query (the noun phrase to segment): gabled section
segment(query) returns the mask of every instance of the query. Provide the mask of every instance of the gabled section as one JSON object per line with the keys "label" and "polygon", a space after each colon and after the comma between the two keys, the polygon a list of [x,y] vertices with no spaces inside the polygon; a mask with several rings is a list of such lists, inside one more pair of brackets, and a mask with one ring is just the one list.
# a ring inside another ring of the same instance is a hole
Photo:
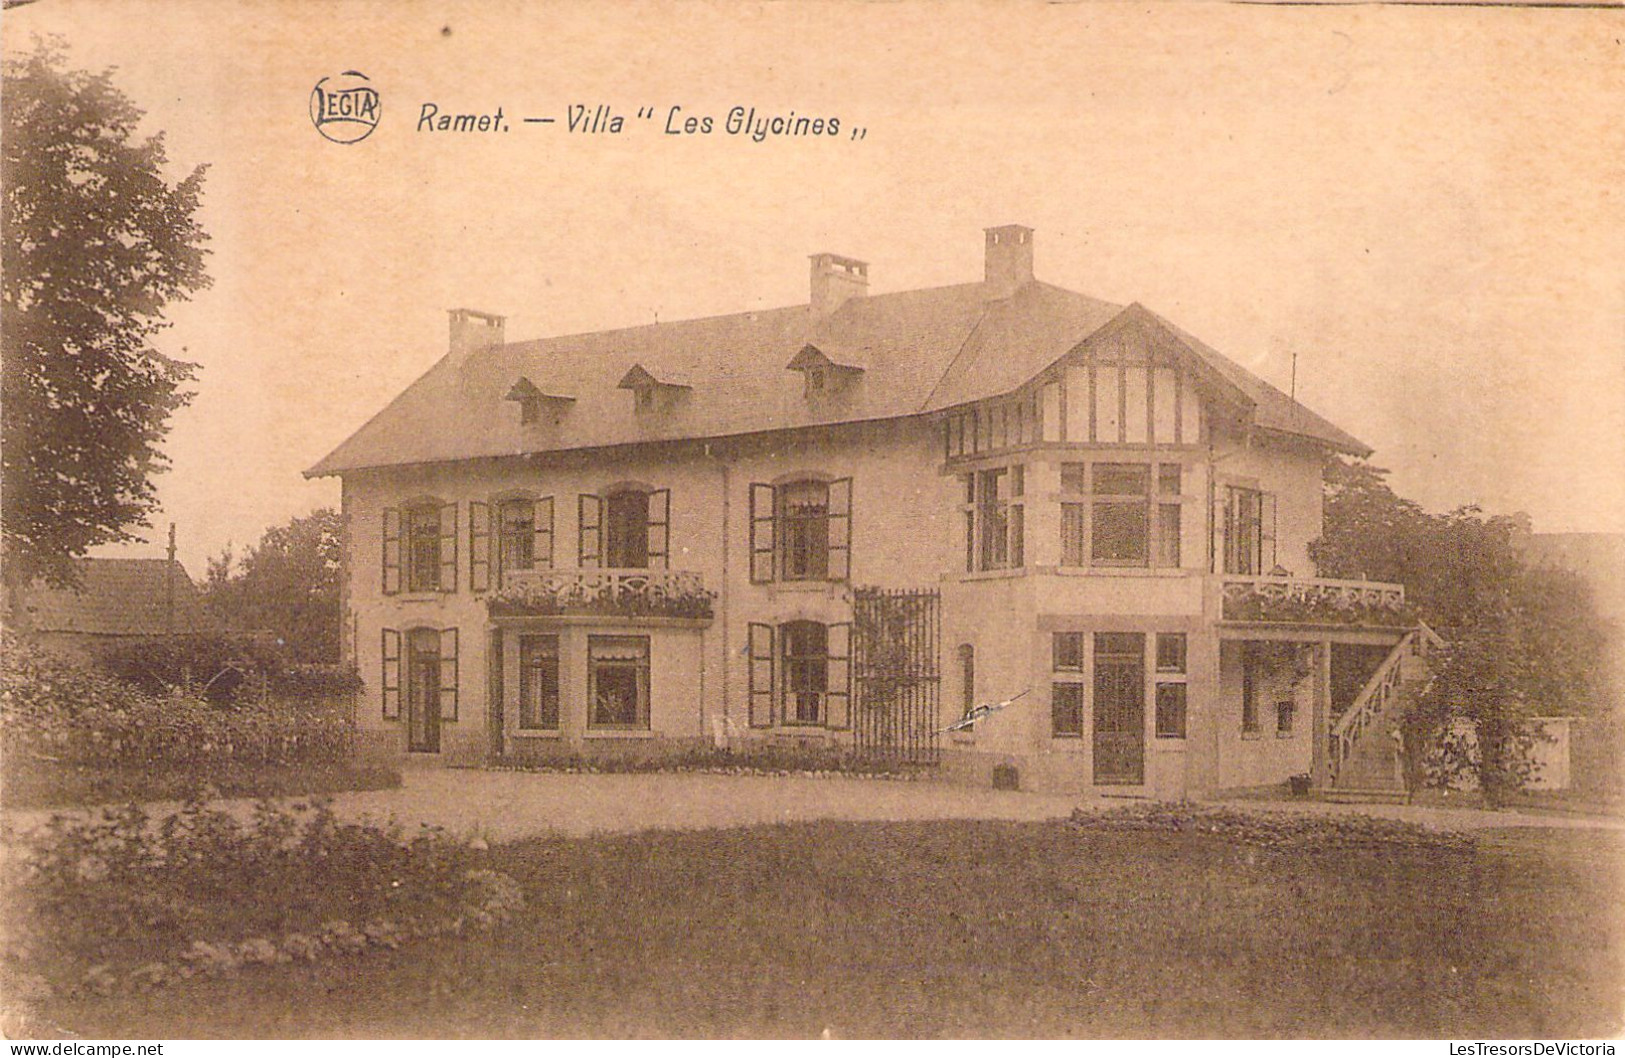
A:
{"label": "gabled section", "polygon": [[861,358],[848,352],[836,351],[833,355],[816,345],[807,344],[786,365],[787,370],[802,372],[804,379],[804,394],[809,399],[845,392],[862,376],[866,368]]}
{"label": "gabled section", "polygon": [[524,376],[520,376],[502,399],[515,402],[519,407],[520,424],[531,425],[546,422],[557,424],[571,405],[575,403],[574,397],[545,393]]}
{"label": "gabled section", "polygon": [[669,373],[659,378],[640,364],[634,364],[619,381],[616,388],[633,391],[636,410],[641,413],[662,411],[671,409],[691,392],[693,387],[684,379]]}

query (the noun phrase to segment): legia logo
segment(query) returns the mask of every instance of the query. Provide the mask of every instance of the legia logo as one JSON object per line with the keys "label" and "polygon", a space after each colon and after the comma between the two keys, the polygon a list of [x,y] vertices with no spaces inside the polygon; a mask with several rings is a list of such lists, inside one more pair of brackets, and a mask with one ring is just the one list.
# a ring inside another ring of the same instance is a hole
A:
{"label": "legia logo", "polygon": [[313,90],[310,103],[311,118],[318,132],[330,141],[346,144],[358,142],[370,135],[378,123],[380,111],[379,95],[365,75],[357,71],[348,70],[339,75],[321,78]]}

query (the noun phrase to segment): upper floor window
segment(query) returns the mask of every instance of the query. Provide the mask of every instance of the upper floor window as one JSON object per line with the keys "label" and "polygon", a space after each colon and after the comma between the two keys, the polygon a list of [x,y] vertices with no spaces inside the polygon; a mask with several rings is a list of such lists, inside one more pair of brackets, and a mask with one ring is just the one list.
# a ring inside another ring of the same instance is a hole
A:
{"label": "upper floor window", "polygon": [[400,508],[388,508],[383,512],[382,553],[383,593],[455,591],[457,572],[457,505],[426,500],[412,503]]}
{"label": "upper floor window", "polygon": [[495,583],[500,586],[504,575],[511,572],[551,567],[553,562],[554,506],[552,498],[511,497],[493,503],[471,502],[469,517],[470,567],[471,590],[482,591],[491,587],[494,573]]}
{"label": "upper floor window", "polygon": [[1274,566],[1275,497],[1253,488],[1231,486],[1226,488],[1223,513],[1224,535],[1224,573],[1241,575],[1259,575],[1265,572],[1266,566]]}
{"label": "upper floor window", "polygon": [[[952,413],[944,420],[944,458],[951,459],[1007,449],[1037,443],[1044,439],[1044,402],[1040,391],[1036,389],[1013,397],[987,402]],[[1054,392],[1058,387],[1052,384],[1046,390]]]}
{"label": "upper floor window", "polygon": [[965,500],[962,508],[965,530],[965,563],[967,572],[1016,568],[1024,566],[1024,468],[1020,464],[977,471],[962,476]]}
{"label": "upper floor window", "polygon": [[607,568],[618,569],[667,568],[669,559],[669,521],[670,491],[665,489],[651,490],[639,486],[619,488],[604,496],[582,494],[578,503],[578,557],[581,568]]}
{"label": "upper floor window", "polygon": [[851,625],[845,623],[829,624],[800,620],[779,625],[751,624],[748,628],[750,725],[758,728],[777,725],[810,726],[843,729],[849,726]]}
{"label": "upper floor window", "polygon": [[778,484],[751,484],[750,511],[751,580],[754,584],[775,581],[846,581],[850,573],[851,478],[833,479],[801,479]]}
{"label": "upper floor window", "polygon": [[1177,568],[1181,563],[1183,467],[1176,463],[1063,463],[1061,475],[1062,503],[1062,566],[1148,567]]}

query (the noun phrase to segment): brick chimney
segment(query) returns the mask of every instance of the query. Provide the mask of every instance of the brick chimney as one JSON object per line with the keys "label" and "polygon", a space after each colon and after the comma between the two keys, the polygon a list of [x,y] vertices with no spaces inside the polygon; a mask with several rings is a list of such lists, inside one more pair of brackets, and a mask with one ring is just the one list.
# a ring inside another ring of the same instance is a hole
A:
{"label": "brick chimney", "polygon": [[459,359],[471,352],[504,344],[505,316],[468,309],[451,309],[449,313],[449,348],[453,359]]}
{"label": "brick chimney", "polygon": [[1006,225],[985,229],[985,299],[996,300],[1010,297],[1022,286],[1033,279],[1033,229],[1019,225]]}
{"label": "brick chimney", "polygon": [[834,312],[849,298],[865,296],[867,289],[868,263],[830,253],[811,254],[811,286],[810,303],[812,315],[816,318],[822,318]]}

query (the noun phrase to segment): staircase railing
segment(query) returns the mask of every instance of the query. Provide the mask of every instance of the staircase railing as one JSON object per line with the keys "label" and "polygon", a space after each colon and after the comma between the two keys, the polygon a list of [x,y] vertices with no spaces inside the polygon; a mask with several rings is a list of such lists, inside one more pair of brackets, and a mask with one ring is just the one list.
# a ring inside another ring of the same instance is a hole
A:
{"label": "staircase railing", "polygon": [[[1409,632],[1399,641],[1368,680],[1349,708],[1334,725],[1329,737],[1328,760],[1330,784],[1335,786],[1343,766],[1353,754],[1355,746],[1399,694],[1403,673],[1402,664],[1406,655],[1412,651],[1420,632]],[[1425,632],[1438,640],[1430,628]]]}

